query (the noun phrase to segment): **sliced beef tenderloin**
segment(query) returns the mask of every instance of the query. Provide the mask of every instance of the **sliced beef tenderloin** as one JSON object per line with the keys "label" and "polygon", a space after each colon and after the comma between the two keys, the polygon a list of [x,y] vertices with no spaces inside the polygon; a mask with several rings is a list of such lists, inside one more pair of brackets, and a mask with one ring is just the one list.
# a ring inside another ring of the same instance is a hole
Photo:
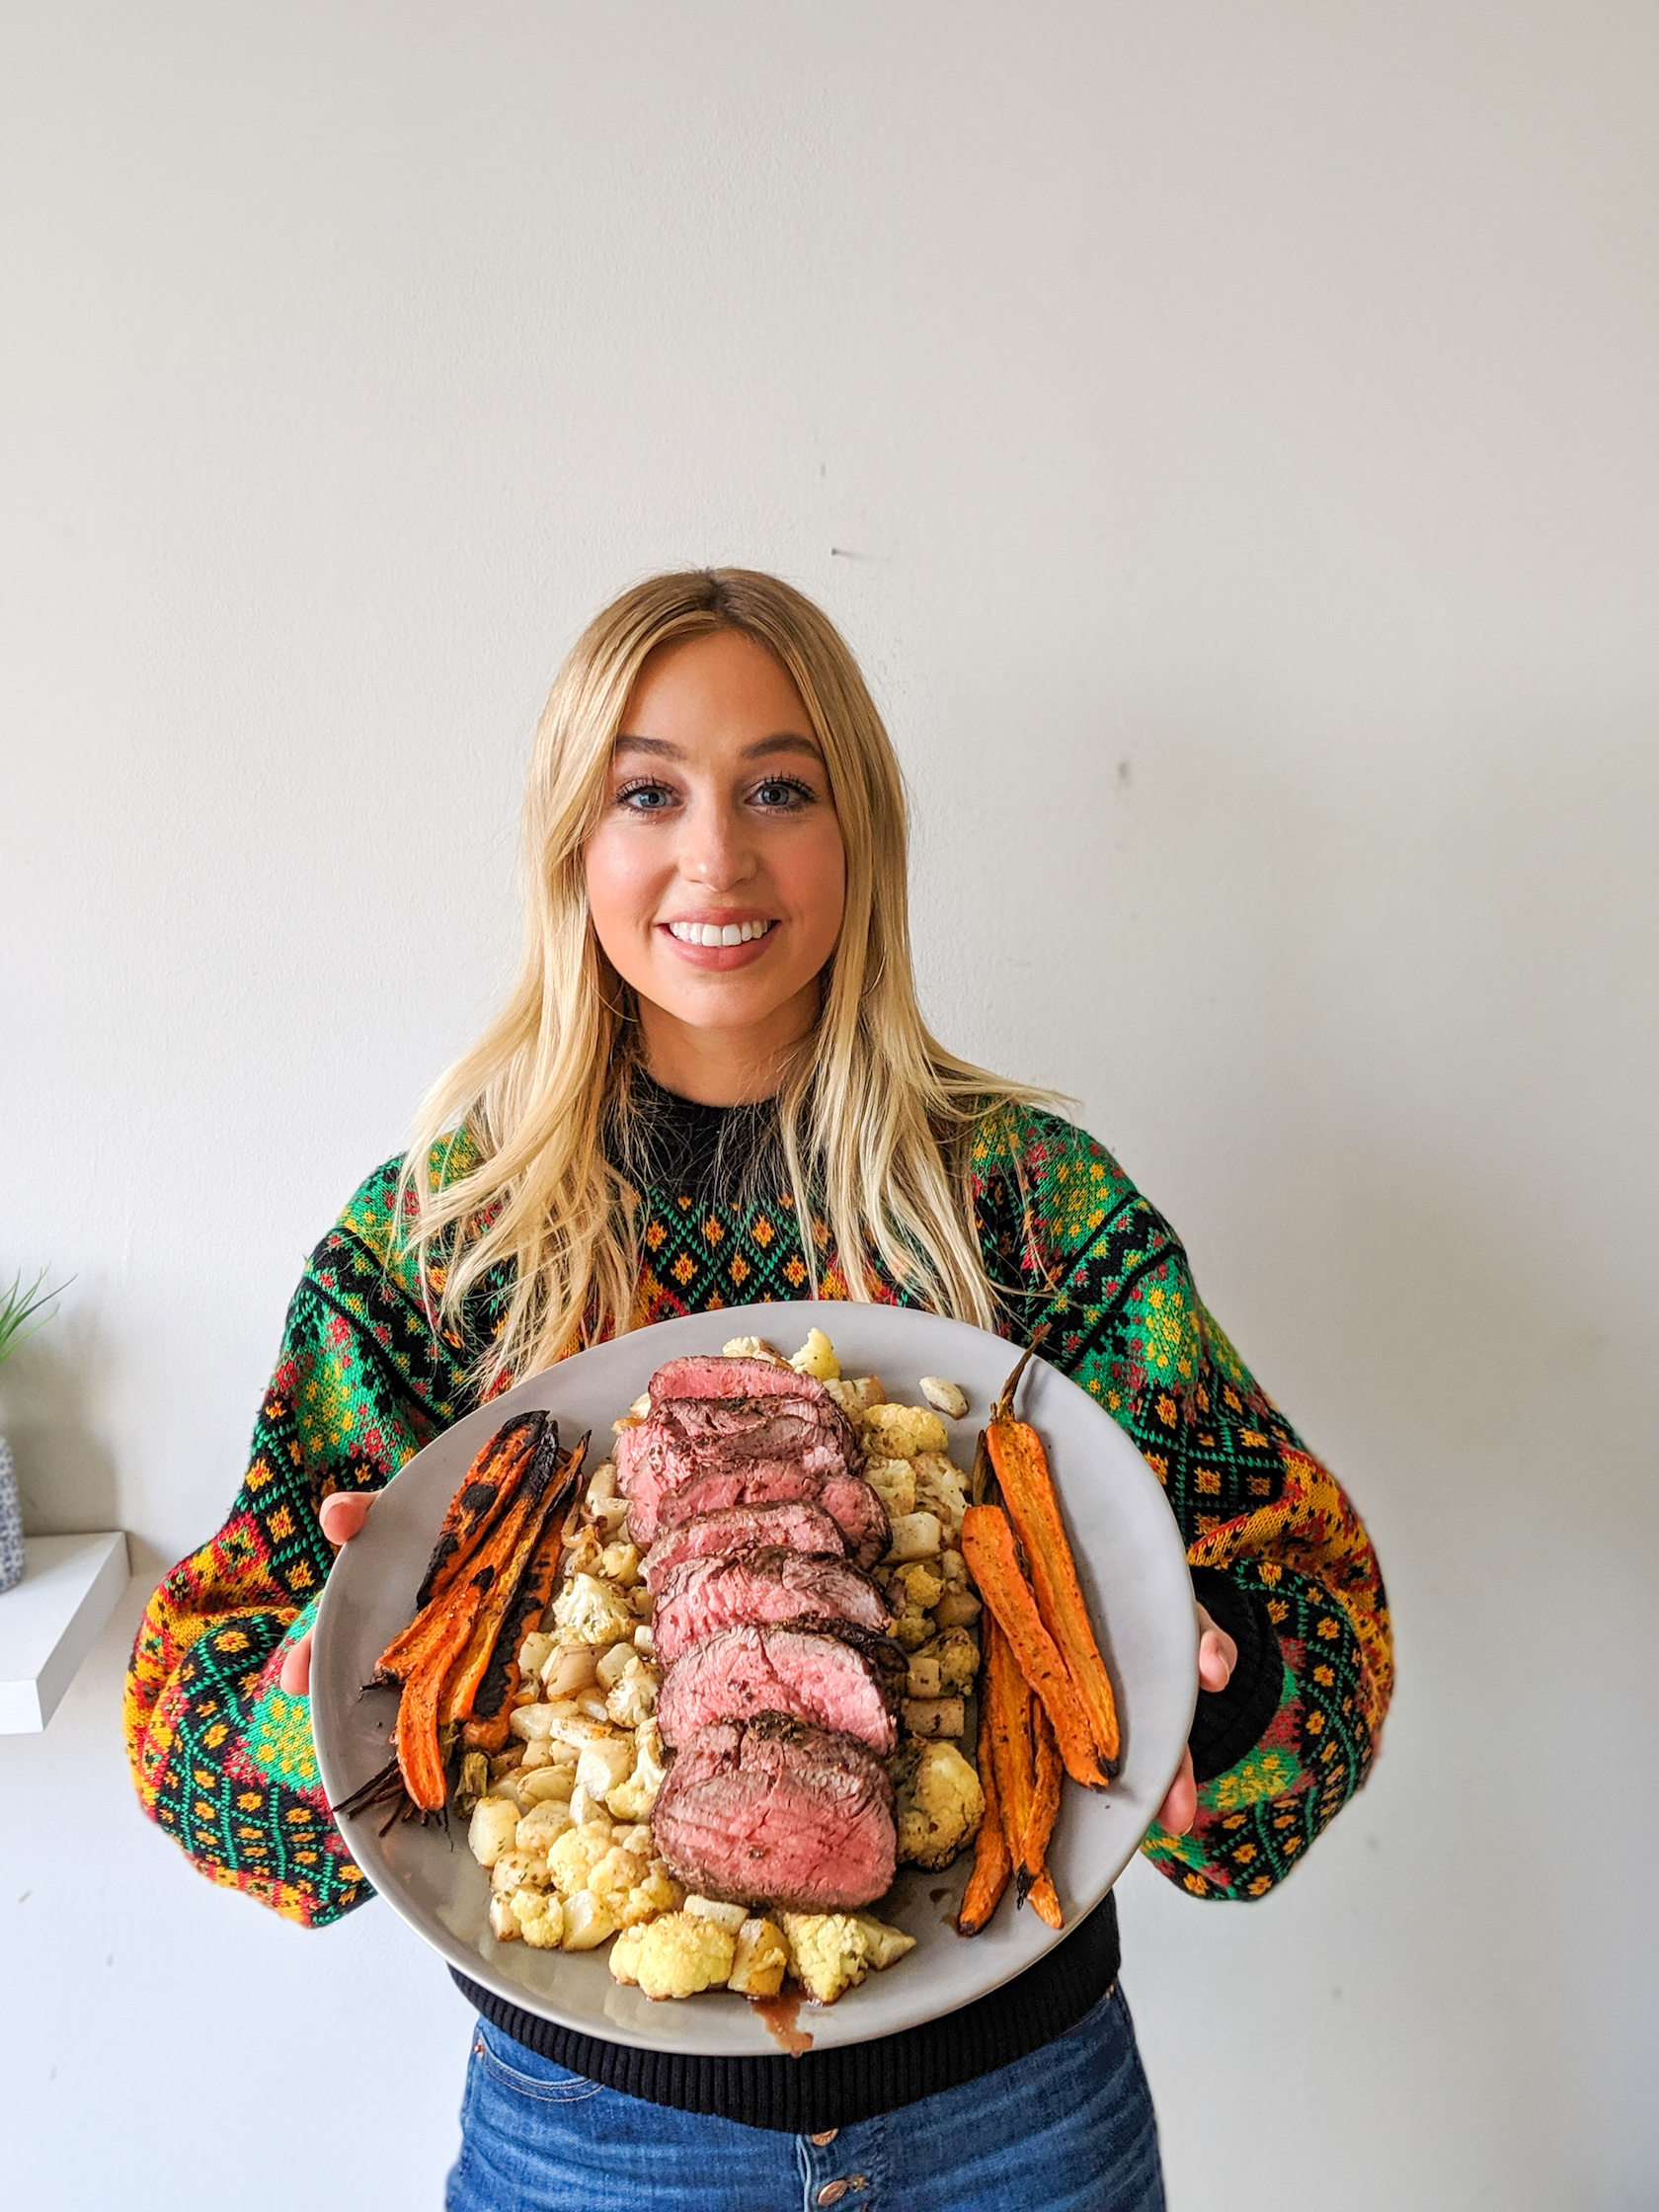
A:
{"label": "sliced beef tenderloin", "polygon": [[856,1450],[851,1423],[821,1381],[784,1366],[749,1358],[718,1356],[692,1356],[666,1363],[653,1377],[648,1388],[654,1412],[673,1400],[783,1397],[794,1397],[814,1407],[825,1420],[843,1429],[849,1451]]}
{"label": "sliced beef tenderloin", "polygon": [[878,1494],[868,1482],[855,1474],[827,1478],[817,1501],[836,1524],[843,1535],[848,1555],[861,1569],[870,1569],[886,1554],[892,1538],[889,1517]]}
{"label": "sliced beef tenderloin", "polygon": [[820,1504],[806,1497],[758,1505],[743,1505],[705,1511],[660,1532],[642,1562],[641,1571],[647,1586],[655,1590],[672,1567],[689,1557],[715,1555],[730,1557],[775,1545],[812,1555],[834,1557],[847,1555],[847,1543],[834,1519]]}
{"label": "sliced beef tenderloin", "polygon": [[893,1786],[884,1763],[856,1737],[768,1712],[749,1722],[720,1722],[699,1731],[682,1744],[670,1766],[651,1820],[656,1848],[678,1879],[703,1896],[815,1912],[855,1911],[883,1896],[894,1880],[897,1854]]}
{"label": "sliced beef tenderloin", "polygon": [[812,1407],[784,1398],[747,1400],[681,1400],[655,1410],[644,1425],[660,1440],[660,1452],[688,1466],[726,1463],[729,1460],[797,1457],[823,1472],[854,1471],[861,1462],[842,1429],[820,1418]]}
{"label": "sliced beef tenderloin", "polygon": [[723,1471],[711,1472],[685,1484],[666,1483],[650,1468],[636,1463],[625,1478],[620,1438],[617,1456],[618,1482],[629,1503],[628,1521],[631,1540],[643,1548],[653,1545],[664,1531],[705,1514],[740,1507],[803,1501],[819,1503],[824,1478],[793,1462],[745,1462]]}
{"label": "sliced beef tenderloin", "polygon": [[892,1754],[898,1739],[887,1686],[877,1668],[853,1646],[830,1634],[782,1626],[750,1626],[725,1629],[687,1649],[670,1670],[658,1696],[657,1716],[665,1742],[676,1746],[716,1721],[749,1719],[771,1710],[853,1736],[882,1756]]}
{"label": "sliced beef tenderloin", "polygon": [[654,1599],[653,1625],[657,1662],[666,1669],[693,1644],[728,1627],[789,1623],[827,1628],[842,1621],[884,1633],[894,1619],[881,1594],[867,1576],[846,1561],[803,1555],[779,1546],[728,1559],[716,1556],[686,1559],[668,1573]]}

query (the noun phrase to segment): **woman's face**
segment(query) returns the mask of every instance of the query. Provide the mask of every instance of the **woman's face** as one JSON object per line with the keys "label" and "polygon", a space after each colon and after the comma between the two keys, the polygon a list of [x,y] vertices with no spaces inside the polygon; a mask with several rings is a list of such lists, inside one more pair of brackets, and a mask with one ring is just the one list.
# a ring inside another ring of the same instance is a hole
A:
{"label": "woman's face", "polygon": [[810,1031],[818,1011],[818,979],[835,944],[844,907],[845,856],[826,767],[803,703],[780,664],[744,632],[726,630],[661,647],[647,659],[630,697],[610,763],[604,809],[584,852],[591,911],[602,950],[638,996],[649,1067],[670,1089],[714,1104],[766,1095],[776,1087],[787,1051]]}

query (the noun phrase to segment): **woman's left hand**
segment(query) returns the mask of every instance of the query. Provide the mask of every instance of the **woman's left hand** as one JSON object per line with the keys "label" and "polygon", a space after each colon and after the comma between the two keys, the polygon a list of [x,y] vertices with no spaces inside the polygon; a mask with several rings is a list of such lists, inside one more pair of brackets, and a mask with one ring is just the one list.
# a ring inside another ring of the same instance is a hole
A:
{"label": "woman's left hand", "polygon": [[[1219,1627],[1203,1606],[1195,1607],[1200,1634],[1198,1665],[1200,1688],[1211,1693],[1224,1689],[1237,1662],[1237,1648],[1233,1639]],[[1197,1813],[1197,1789],[1190,1748],[1183,1751],[1181,1764],[1156,1817],[1158,1825],[1172,1834],[1185,1834],[1191,1829]]]}

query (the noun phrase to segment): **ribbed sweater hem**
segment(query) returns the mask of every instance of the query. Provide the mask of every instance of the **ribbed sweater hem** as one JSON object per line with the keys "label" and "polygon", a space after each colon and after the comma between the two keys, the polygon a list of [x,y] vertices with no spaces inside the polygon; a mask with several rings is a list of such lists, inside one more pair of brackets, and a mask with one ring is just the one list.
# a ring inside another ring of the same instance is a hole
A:
{"label": "ribbed sweater hem", "polygon": [[792,2057],[725,2059],[658,2052],[591,2037],[531,2014],[450,1970],[462,1995],[494,2026],[548,2061],[616,2091],[655,2103],[775,2131],[809,2135],[843,2127],[954,2088],[1018,2060],[1070,2030],[1106,1993],[1118,1975],[1119,1941],[1115,1900],[1110,1896],[1035,1967],[978,2001],[919,2027],[866,2042]]}

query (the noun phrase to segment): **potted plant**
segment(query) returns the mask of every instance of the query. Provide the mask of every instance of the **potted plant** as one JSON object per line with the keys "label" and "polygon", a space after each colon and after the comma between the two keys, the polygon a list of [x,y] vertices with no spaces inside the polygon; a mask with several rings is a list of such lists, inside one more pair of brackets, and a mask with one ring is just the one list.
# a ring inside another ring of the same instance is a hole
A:
{"label": "potted plant", "polygon": [[[21,1509],[11,1450],[5,1438],[0,1435],[0,1595],[22,1580],[26,1562]],[[47,1309],[61,1289],[43,1291],[44,1271],[26,1290],[19,1273],[9,1291],[0,1295],[0,1363],[50,1316]]]}

